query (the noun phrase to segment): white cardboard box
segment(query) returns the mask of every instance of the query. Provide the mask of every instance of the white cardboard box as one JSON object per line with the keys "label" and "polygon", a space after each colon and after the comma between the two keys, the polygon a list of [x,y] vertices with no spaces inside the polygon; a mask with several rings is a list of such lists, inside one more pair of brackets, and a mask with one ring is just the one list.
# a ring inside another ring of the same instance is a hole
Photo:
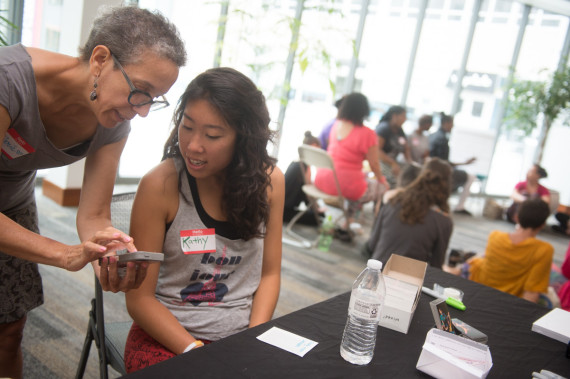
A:
{"label": "white cardboard box", "polygon": [[417,369],[438,379],[484,379],[488,374],[493,364],[490,350],[488,346],[435,328],[428,331],[424,345],[416,366]]}
{"label": "white cardboard box", "polygon": [[379,325],[385,327],[407,334],[412,319],[419,300],[427,266],[428,263],[399,255],[392,254],[385,266],[383,273],[386,285],[386,297],[385,302],[382,308]]}
{"label": "white cardboard box", "polygon": [[566,344],[570,343],[570,312],[564,310],[559,308],[555,308],[534,322],[532,326],[531,330],[542,334]]}

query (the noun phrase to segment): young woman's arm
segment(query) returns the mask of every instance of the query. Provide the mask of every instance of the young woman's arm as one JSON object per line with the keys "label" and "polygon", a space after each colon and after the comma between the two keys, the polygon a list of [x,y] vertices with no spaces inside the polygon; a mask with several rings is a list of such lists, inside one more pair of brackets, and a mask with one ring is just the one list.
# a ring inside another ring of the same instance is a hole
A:
{"label": "young woman's arm", "polygon": [[389,185],[382,173],[380,165],[380,153],[381,149],[378,149],[378,146],[374,145],[367,150],[366,158],[369,164],[371,170],[374,174],[377,180],[385,185],[386,185],[386,189],[389,189]]}
{"label": "young woman's arm", "polygon": [[[136,241],[139,249],[145,251],[169,253],[162,251],[166,227],[166,223],[173,220],[178,206],[178,184],[177,175],[172,160],[166,160],[143,177],[139,185],[133,206],[131,221],[131,234]],[[178,321],[167,308],[156,299],[155,292],[160,267],[160,263],[151,263],[146,277],[140,287],[126,293],[126,303],[128,311],[134,321],[152,337],[174,353],[181,354],[187,346],[195,340]]]}
{"label": "young woman's arm", "polygon": [[539,292],[525,291],[524,292],[522,296],[523,299],[530,301],[534,303],[537,303],[539,299]]}
{"label": "young woman's arm", "polygon": [[258,289],[254,295],[250,320],[250,328],[270,320],[276,307],[280,289],[281,271],[282,243],[282,227],[284,196],[284,175],[276,166],[271,176],[271,185],[268,189],[268,196],[270,204],[270,213],[264,241],[261,279]]}
{"label": "young woman's arm", "polygon": [[392,169],[392,173],[396,176],[399,174],[400,168],[397,162],[384,152],[383,148],[386,142],[384,138],[380,135],[378,138],[378,149],[380,160],[385,163],[390,165]]}
{"label": "young woman's arm", "polygon": [[520,192],[520,187],[523,185],[520,183],[516,185],[511,194],[511,199],[515,202],[522,202],[526,200],[528,198]]}

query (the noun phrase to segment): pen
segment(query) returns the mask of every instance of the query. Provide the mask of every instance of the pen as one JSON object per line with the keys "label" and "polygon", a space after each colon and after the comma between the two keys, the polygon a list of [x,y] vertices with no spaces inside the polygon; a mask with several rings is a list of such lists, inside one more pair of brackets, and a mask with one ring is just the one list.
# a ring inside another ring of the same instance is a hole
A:
{"label": "pen", "polygon": [[423,292],[431,296],[436,298],[440,298],[445,300],[447,305],[463,311],[466,309],[466,306],[460,301],[451,297],[447,297],[443,295],[442,295],[435,291],[424,286],[422,286],[422,292]]}

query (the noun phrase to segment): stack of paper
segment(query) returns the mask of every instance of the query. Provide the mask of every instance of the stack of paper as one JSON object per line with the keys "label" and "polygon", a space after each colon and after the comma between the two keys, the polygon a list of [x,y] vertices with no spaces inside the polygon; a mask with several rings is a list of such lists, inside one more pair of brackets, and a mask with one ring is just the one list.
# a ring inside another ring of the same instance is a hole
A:
{"label": "stack of paper", "polygon": [[486,378],[492,366],[492,357],[488,346],[438,329],[430,329],[427,334],[426,339],[416,366],[417,369],[435,378],[442,379],[470,378],[475,379],[482,379]]}
{"label": "stack of paper", "polygon": [[564,310],[559,308],[555,308],[532,324],[532,330],[567,344],[570,342],[570,312]]}

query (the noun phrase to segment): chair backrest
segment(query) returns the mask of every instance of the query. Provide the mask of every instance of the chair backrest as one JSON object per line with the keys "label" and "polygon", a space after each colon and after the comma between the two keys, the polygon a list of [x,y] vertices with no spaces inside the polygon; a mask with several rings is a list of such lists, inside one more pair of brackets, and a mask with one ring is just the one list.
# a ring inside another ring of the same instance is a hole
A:
{"label": "chair backrest", "polygon": [[323,168],[332,170],[338,197],[338,207],[344,210],[344,198],[342,194],[339,181],[335,170],[334,163],[331,156],[324,150],[320,148],[304,144],[304,145],[299,146],[298,150],[300,159],[300,161],[304,163],[308,166],[312,166],[318,168]]}
{"label": "chair backrest", "polygon": [[[109,338],[105,338],[106,333],[104,315],[103,292],[99,280],[95,276],[95,298],[98,305],[96,308],[96,319],[97,331],[100,343],[105,344],[102,348],[104,352],[104,356],[103,366],[109,364],[121,374],[126,374],[123,361],[124,344],[118,348],[110,349],[109,343]],[[130,218],[135,192],[116,194],[112,196],[111,205],[111,222],[114,227],[128,234],[130,229]],[[107,378],[106,366],[101,376]],[[118,354],[110,354],[111,351]]]}
{"label": "chair backrest", "polygon": [[111,220],[114,227],[128,234],[130,229],[130,217],[135,194],[135,192],[125,193],[117,194],[113,195],[111,203]]}
{"label": "chair backrest", "polygon": [[314,166],[318,168],[326,168],[334,170],[334,164],[332,159],[328,153],[324,150],[320,148],[308,145],[301,145],[298,149],[300,160],[307,165]]}

